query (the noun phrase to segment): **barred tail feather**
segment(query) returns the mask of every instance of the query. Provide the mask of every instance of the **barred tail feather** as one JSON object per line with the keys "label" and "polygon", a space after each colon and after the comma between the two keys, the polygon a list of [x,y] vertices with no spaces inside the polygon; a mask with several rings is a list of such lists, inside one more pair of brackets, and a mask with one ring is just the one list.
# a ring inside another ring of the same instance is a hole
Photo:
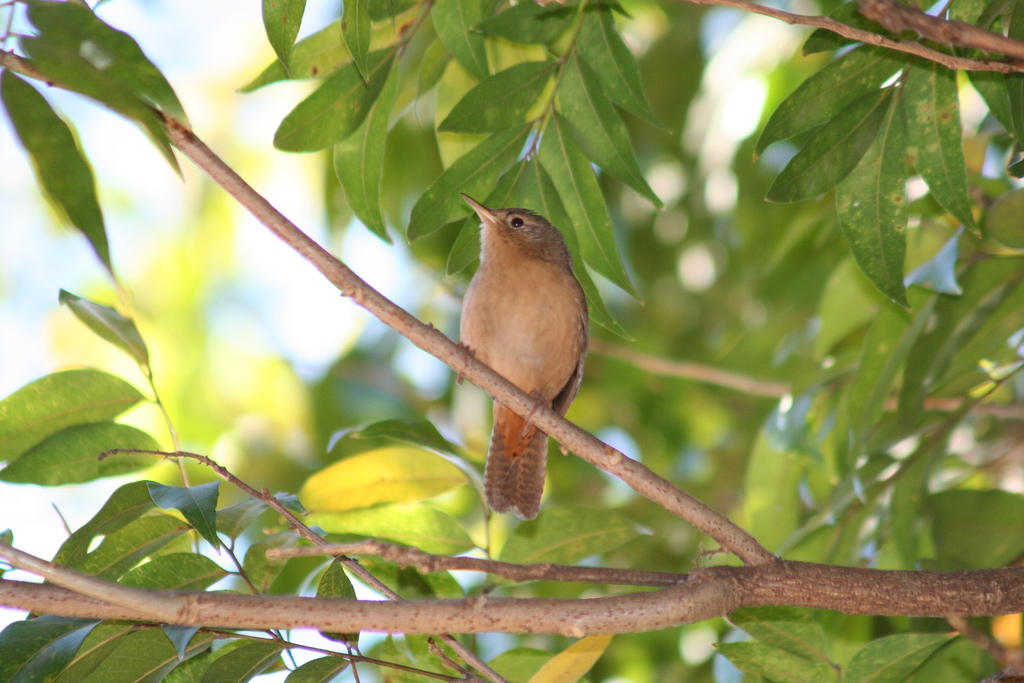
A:
{"label": "barred tail feather", "polygon": [[547,435],[531,427],[523,434],[526,422],[502,406],[495,404],[495,428],[492,436],[485,473],[485,492],[488,504],[493,511],[500,513],[512,511],[525,520],[532,519],[537,516],[544,487],[548,439]]}

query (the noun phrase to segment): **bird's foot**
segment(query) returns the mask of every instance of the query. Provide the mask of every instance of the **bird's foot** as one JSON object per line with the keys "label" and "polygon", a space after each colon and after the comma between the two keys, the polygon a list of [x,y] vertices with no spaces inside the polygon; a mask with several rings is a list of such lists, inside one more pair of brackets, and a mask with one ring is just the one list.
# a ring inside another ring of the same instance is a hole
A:
{"label": "bird's foot", "polygon": [[[463,351],[464,355],[463,361],[464,365],[468,365],[469,359],[475,358],[475,351],[467,345],[461,342],[458,343],[459,348]],[[456,384],[461,385],[464,379],[462,372],[458,372],[456,380]]]}

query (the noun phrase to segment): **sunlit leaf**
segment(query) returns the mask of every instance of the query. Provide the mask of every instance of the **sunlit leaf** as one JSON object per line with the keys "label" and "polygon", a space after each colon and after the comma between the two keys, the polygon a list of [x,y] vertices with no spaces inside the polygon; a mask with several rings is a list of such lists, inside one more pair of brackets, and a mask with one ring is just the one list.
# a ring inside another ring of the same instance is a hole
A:
{"label": "sunlit leaf", "polygon": [[636,159],[626,127],[603,91],[599,79],[589,66],[574,53],[565,65],[559,90],[559,103],[560,109],[581,147],[589,159],[611,175],[626,183],[658,208],[663,208],[663,204],[647,183]]}
{"label": "sunlit leaf", "polygon": [[281,62],[287,67],[291,51],[297,37],[304,12],[306,0],[262,0],[262,16],[266,34],[271,45]]}
{"label": "sunlit leaf", "polygon": [[998,490],[951,490],[937,493],[928,498],[927,505],[932,517],[932,530],[938,559],[954,562],[950,569],[978,569],[1003,567],[1024,552],[1024,495]]}
{"label": "sunlit leaf", "polygon": [[987,212],[985,225],[986,229],[986,234],[1006,246],[1015,249],[1024,249],[1024,230],[1021,230],[1021,218],[1024,214],[1024,188],[1013,190],[998,198]]}
{"label": "sunlit leaf", "polygon": [[611,8],[606,3],[588,5],[580,26],[577,47],[584,60],[591,66],[597,75],[608,98],[617,105],[656,126],[660,126],[648,102],[641,83],[639,71],[635,58],[623,41],[616,28]]}
{"label": "sunlit leaf", "polygon": [[421,61],[418,82],[418,94],[421,96],[429,91],[440,81],[451,58],[450,54],[439,40],[434,42],[427,48]]}
{"label": "sunlit leaf", "polygon": [[205,555],[190,553],[170,553],[155,558],[125,573],[117,582],[128,587],[155,590],[204,590],[226,576],[228,572]]}
{"label": "sunlit leaf", "polygon": [[278,59],[271,63],[255,78],[240,89],[240,93],[250,93],[266,85],[291,78],[302,79],[327,76],[345,64],[351,62],[352,57],[344,41],[341,30],[341,19],[307,36],[294,45],[291,51],[288,71]]}
{"label": "sunlit leaf", "polygon": [[343,3],[344,13],[342,21],[342,33],[345,43],[353,57],[354,62],[365,80],[369,81],[368,62],[372,29],[368,8],[369,0],[347,0]]}
{"label": "sunlit leaf", "polygon": [[588,672],[602,655],[611,641],[613,635],[598,635],[583,638],[556,655],[543,665],[539,671],[531,677],[529,683],[576,683]]}
{"label": "sunlit leaf", "polygon": [[424,420],[401,420],[391,419],[377,422],[358,428],[346,431],[342,434],[334,436],[349,439],[373,439],[383,437],[408,443],[425,448],[455,455],[461,454],[463,450],[442,436],[431,422]]}
{"label": "sunlit leaf", "polygon": [[438,36],[449,52],[474,77],[481,80],[489,74],[489,70],[483,35],[475,30],[483,17],[480,0],[436,0],[431,10],[431,16]]}
{"label": "sunlit leaf", "polygon": [[937,633],[909,633],[892,635],[870,642],[854,654],[846,668],[844,679],[845,683],[898,683],[919,666],[938,648],[950,640],[953,636],[949,634]]}
{"label": "sunlit leaf", "polygon": [[382,503],[407,502],[434,497],[466,481],[465,475],[452,463],[433,453],[415,448],[393,447],[363,453],[340,461],[312,475],[303,486],[300,495],[305,506],[312,512],[335,512],[368,507]]}
{"label": "sunlit leaf", "polygon": [[573,564],[591,556],[613,549],[641,535],[642,531],[631,522],[613,511],[601,508],[567,507],[541,509],[536,519],[523,522],[517,526],[506,542],[500,553],[500,561],[527,564],[546,562],[564,564]]}
{"label": "sunlit leaf", "polygon": [[0,96],[15,133],[30,158],[40,186],[51,203],[66,220],[85,235],[99,259],[108,270],[112,270],[103,216],[96,194],[96,186],[91,167],[67,124],[56,114],[42,95],[10,70],[4,70],[0,80]]}
{"label": "sunlit leaf", "polygon": [[281,652],[285,646],[284,642],[267,640],[246,642],[230,652],[219,658],[209,667],[203,677],[203,683],[244,683],[259,675],[281,658]]}
{"label": "sunlit leaf", "polygon": [[574,7],[549,4],[545,6],[534,2],[523,2],[509,7],[480,23],[477,29],[486,34],[503,38],[517,43],[536,44],[549,43],[557,37],[569,26],[576,11]]}
{"label": "sunlit leaf", "polygon": [[77,562],[68,566],[84,573],[107,580],[116,580],[141,561],[162,549],[189,530],[189,525],[171,516],[162,515],[142,516],[117,530],[106,534],[101,543]]}
{"label": "sunlit leaf", "polygon": [[369,58],[369,81],[365,83],[354,63],[344,66],[324,81],[320,87],[295,107],[285,118],[275,133],[274,146],[283,151],[316,151],[328,147],[352,134],[367,115],[386,82],[394,60],[395,52],[391,48],[372,52]]}
{"label": "sunlit leaf", "polygon": [[854,169],[874,140],[889,110],[891,90],[875,90],[853,102],[817,131],[776,178],[766,194],[766,200],[774,202],[792,202],[813,198],[833,188]]}
{"label": "sunlit leaf", "polygon": [[446,513],[422,504],[394,504],[341,512],[325,512],[311,514],[309,523],[319,526],[330,533],[349,534],[385,539],[416,547],[426,552],[438,554],[455,554],[471,550],[475,545],[465,531],[462,524]]}
{"label": "sunlit leaf", "polygon": [[0,472],[0,480],[15,483],[30,483],[43,486],[54,486],[91,481],[103,477],[114,476],[148,468],[160,461],[161,456],[148,453],[115,454],[100,460],[99,455],[111,449],[158,450],[160,446],[151,435],[131,426],[109,422],[101,422],[74,426],[59,431],[29,449]]}
{"label": "sunlit leaf", "polygon": [[831,668],[824,664],[817,664],[786,650],[759,642],[743,642],[721,643],[715,645],[718,652],[725,657],[742,672],[753,680],[769,680],[775,683],[828,683],[832,678],[827,672],[831,672]]}
{"label": "sunlit leaf", "polygon": [[904,286],[903,274],[906,246],[907,200],[905,182],[906,158],[907,154],[904,117],[897,100],[890,106],[874,141],[854,169],[837,187],[837,206],[840,224],[853,256],[861,270],[882,293],[903,307],[909,307]]}
{"label": "sunlit leaf", "polygon": [[627,275],[617,248],[606,204],[594,171],[586,157],[573,140],[567,124],[560,115],[555,114],[541,142],[539,157],[541,164],[550,177],[576,232],[584,258],[589,265],[632,296],[637,295]]}
{"label": "sunlit leaf", "polygon": [[805,81],[777,107],[767,123],[755,147],[755,157],[774,142],[785,139],[824,123],[835,117],[854,102],[875,91],[905,65],[905,61],[891,51],[866,45],[853,50],[830,63]]}
{"label": "sunlit leaf", "polygon": [[335,172],[345,191],[346,198],[354,214],[373,232],[386,242],[391,243],[381,209],[381,186],[383,175],[386,143],[390,117],[398,90],[399,76],[397,69],[393,68],[379,96],[372,104],[364,120],[354,133],[334,146],[334,166]]}
{"label": "sunlit leaf", "polygon": [[551,77],[555,62],[523,62],[486,78],[469,92],[452,110],[438,128],[439,131],[467,133],[483,133],[505,129],[522,121],[525,115],[537,101]]}
{"label": "sunlit leaf", "polygon": [[119,313],[116,309],[81,298],[61,288],[59,295],[59,303],[68,306],[75,316],[98,335],[123,351],[131,357],[144,369],[149,367],[148,348],[133,320]]}
{"label": "sunlit leaf", "polygon": [[53,560],[57,564],[73,567],[78,565],[85,557],[95,537],[111,534],[137,519],[154,507],[153,502],[148,490],[148,482],[141,481],[126,484],[117,489],[108,499],[101,508],[87,523],[71,534],[61,546]]}
{"label": "sunlit leaf", "polygon": [[931,62],[915,64],[908,72],[903,90],[908,130],[908,149],[912,163],[926,182],[932,195],[942,206],[976,234],[980,234],[972,214],[972,206],[968,191],[966,169],[962,145],[961,125],[955,72]]}
{"label": "sunlit leaf", "polygon": [[22,682],[53,680],[72,660],[83,641],[100,621],[51,616],[47,615],[24,621],[16,621],[8,625],[0,634],[0,680]]}
{"label": "sunlit leaf", "polygon": [[35,444],[67,427],[111,420],[135,405],[145,397],[134,387],[118,377],[92,368],[58,372],[33,381],[0,401],[0,458],[10,463]]}
{"label": "sunlit leaf", "polygon": [[294,670],[285,678],[285,683],[329,683],[334,680],[338,674],[348,666],[348,661],[339,657],[323,657],[306,662]]}
{"label": "sunlit leaf", "polygon": [[216,511],[220,482],[213,482],[192,486],[171,486],[150,482],[149,491],[155,504],[162,509],[177,509],[200,535],[216,548],[221,545],[217,534]]}
{"label": "sunlit leaf", "polygon": [[410,241],[429,235],[451,221],[466,215],[471,210],[461,197],[460,192],[473,196],[484,196],[502,173],[517,160],[525,145],[530,131],[530,124],[522,124],[493,134],[466,154],[454,162],[423,194],[412,209],[407,236]]}

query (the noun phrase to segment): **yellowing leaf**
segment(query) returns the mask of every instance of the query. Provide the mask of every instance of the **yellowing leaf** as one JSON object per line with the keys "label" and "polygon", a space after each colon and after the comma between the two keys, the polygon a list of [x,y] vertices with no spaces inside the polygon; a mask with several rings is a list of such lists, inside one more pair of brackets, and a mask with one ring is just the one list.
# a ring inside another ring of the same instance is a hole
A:
{"label": "yellowing leaf", "polygon": [[599,635],[583,638],[550,660],[530,679],[529,683],[575,683],[592,667],[604,652],[611,640],[612,635]]}
{"label": "yellowing leaf", "polygon": [[312,512],[335,512],[363,508],[383,503],[416,501],[436,496],[466,481],[466,477],[457,467],[438,455],[421,449],[406,447],[391,447],[367,452],[338,462],[315,474],[306,481],[300,493],[301,502]]}

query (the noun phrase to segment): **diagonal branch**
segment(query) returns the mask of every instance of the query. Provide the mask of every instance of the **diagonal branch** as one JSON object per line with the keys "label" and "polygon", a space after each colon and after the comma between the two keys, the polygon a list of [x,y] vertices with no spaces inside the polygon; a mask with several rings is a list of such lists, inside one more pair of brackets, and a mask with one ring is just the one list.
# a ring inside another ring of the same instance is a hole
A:
{"label": "diagonal branch", "polygon": [[[815,16],[801,15],[754,3],[747,0],[684,0],[697,5],[710,5],[730,7],[774,18],[792,25],[808,26],[827,30],[849,39],[921,57],[955,70],[974,71],[992,71],[1007,74],[1024,72],[1024,63],[1016,60],[1010,61],[973,59],[954,56],[929,48],[915,41],[894,39],[866,30],[853,27],[826,16]],[[1024,60],[1024,43],[1006,38],[999,42],[1001,49],[995,50]],[[957,43],[981,49],[987,48],[970,42]],[[993,41],[985,40],[986,46]]]}

